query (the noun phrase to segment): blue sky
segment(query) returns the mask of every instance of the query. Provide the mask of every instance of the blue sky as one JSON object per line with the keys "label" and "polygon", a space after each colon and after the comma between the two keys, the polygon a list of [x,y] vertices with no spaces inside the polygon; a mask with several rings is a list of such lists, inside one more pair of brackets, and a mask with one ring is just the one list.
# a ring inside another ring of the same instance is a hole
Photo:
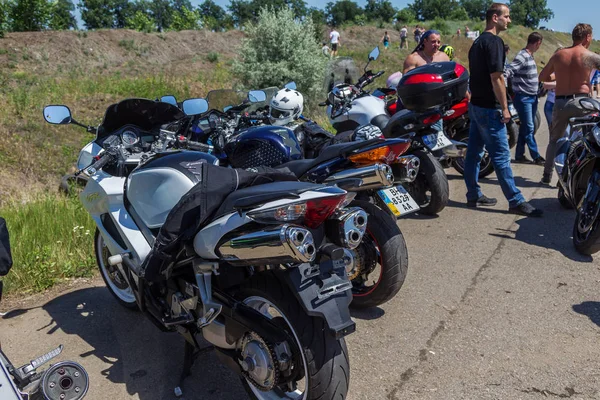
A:
{"label": "blue sky", "polygon": [[[582,22],[591,24],[595,31],[595,38],[600,39],[600,0],[547,0],[548,5],[554,12],[555,18],[547,22],[542,22],[542,25],[557,31],[570,32],[577,23]],[[329,0],[305,0],[308,5],[323,8]],[[412,3],[412,0],[390,0],[395,8],[404,8],[407,4]],[[216,3],[225,8],[229,4],[229,0],[214,0]],[[359,5],[363,6],[367,1],[361,0],[355,0]],[[200,4],[204,0],[191,0],[194,5]]]}

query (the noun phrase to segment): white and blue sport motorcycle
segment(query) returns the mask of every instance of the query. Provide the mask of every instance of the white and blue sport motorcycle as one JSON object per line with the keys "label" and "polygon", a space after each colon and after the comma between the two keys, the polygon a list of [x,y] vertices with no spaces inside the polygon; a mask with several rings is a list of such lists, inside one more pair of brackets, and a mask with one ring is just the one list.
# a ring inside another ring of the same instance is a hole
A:
{"label": "white and blue sport motorcycle", "polygon": [[[141,309],[160,330],[178,332],[187,340],[182,379],[175,392],[181,396],[183,379],[190,373],[199,335],[212,344],[221,361],[238,374],[250,397],[254,399],[317,399],[346,398],[349,382],[348,353],[344,337],[356,329],[348,310],[351,295],[347,271],[353,269],[352,248],[358,246],[366,230],[368,216],[361,208],[344,208],[351,200],[345,191],[335,187],[299,182],[291,174],[273,169],[245,170],[219,167],[217,159],[207,153],[177,149],[181,132],[186,131],[189,118],[175,106],[167,103],[143,99],[128,99],[109,107],[101,125],[96,129],[77,123],[65,105],[45,106],[44,117],[48,123],[79,125],[96,132],[96,139],[81,152],[80,161],[90,158],[90,164],[79,170],[90,177],[79,198],[97,225],[94,247],[100,272],[112,294],[124,307]],[[206,111],[207,106],[198,100],[198,112]]]}

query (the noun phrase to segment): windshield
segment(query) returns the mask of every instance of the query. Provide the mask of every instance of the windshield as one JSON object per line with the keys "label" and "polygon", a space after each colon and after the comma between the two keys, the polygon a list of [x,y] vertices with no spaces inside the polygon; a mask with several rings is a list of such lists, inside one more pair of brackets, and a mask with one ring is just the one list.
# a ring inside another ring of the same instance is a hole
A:
{"label": "windshield", "polygon": [[242,109],[247,112],[252,112],[268,104],[270,97],[267,96],[266,100],[261,102],[250,102],[248,99],[248,91],[238,91],[230,89],[223,89],[219,90],[214,90],[209,92],[206,99],[208,101],[209,109],[217,110],[225,112],[231,108],[245,104],[247,106]]}

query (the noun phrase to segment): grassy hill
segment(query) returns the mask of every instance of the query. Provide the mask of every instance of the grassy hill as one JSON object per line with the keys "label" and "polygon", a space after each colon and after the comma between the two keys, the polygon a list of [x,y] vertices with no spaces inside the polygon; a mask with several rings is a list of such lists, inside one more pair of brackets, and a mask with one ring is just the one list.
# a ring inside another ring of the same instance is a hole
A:
{"label": "grassy hill", "polygon": [[[179,98],[202,96],[212,89],[232,86],[237,80],[231,73],[232,60],[236,57],[243,33],[239,31],[219,33],[204,31],[189,31],[148,34],[127,30],[103,30],[91,32],[42,32],[10,33],[0,41],[0,102],[4,105],[0,110],[0,205],[9,200],[26,200],[36,193],[56,190],[59,177],[72,168],[81,146],[92,138],[76,126],[60,127],[50,126],[44,122],[40,111],[45,104],[66,104],[71,107],[74,117],[82,123],[98,124],[107,106],[125,97],[134,96],[153,98],[165,94],[174,94]],[[399,35],[392,27],[350,26],[341,30],[342,44],[340,56],[354,57],[359,67],[363,65],[367,54],[380,40],[386,29],[392,37],[391,47],[372,65],[373,69],[383,69],[390,74],[400,69],[405,58],[414,45],[411,40],[409,50],[398,50]],[[542,47],[536,56],[539,65],[547,60],[558,45],[570,45],[570,34],[543,31],[545,39]],[[522,27],[513,27],[501,36],[511,46],[511,57],[524,45],[530,30]],[[457,61],[467,65],[467,53],[472,42],[465,37],[443,37],[443,41],[455,47]],[[448,22],[453,31],[465,22]],[[313,118],[324,121],[323,114],[314,114]],[[594,49],[600,51],[600,45],[596,41]]]}

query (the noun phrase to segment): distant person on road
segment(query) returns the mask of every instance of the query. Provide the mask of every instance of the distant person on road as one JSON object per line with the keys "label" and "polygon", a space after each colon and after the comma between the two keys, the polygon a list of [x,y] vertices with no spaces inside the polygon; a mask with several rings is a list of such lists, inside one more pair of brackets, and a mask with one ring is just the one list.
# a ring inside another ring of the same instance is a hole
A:
{"label": "distant person on road", "polygon": [[[542,43],[543,38],[541,34],[537,32],[533,32],[528,37],[527,43],[526,47],[519,52],[514,59],[505,69],[505,75],[508,79],[512,78],[512,88],[515,94],[513,100],[520,119],[519,135],[516,148],[515,161],[522,163],[531,162],[537,165],[543,165],[545,160],[539,153],[537,144],[535,138],[535,125],[534,121],[537,110],[538,102],[538,90],[539,86],[537,65],[533,56],[539,49]],[[532,160],[528,160],[525,155],[525,148],[526,144],[529,149]]]}
{"label": "distant person on road", "polygon": [[417,44],[420,42],[423,32],[419,26],[420,25],[416,25],[416,27],[413,33],[414,35],[414,39]]}
{"label": "distant person on road", "polygon": [[385,31],[385,32],[381,40],[380,40],[383,44],[385,49],[387,50],[389,46],[390,40],[390,36],[389,36],[387,31]]}
{"label": "distant person on road", "polygon": [[593,76],[591,80],[592,90],[592,96],[594,88],[596,90],[596,94],[595,96],[596,98],[600,98],[600,70],[596,70],[593,72]]}
{"label": "distant person on road", "polygon": [[461,29],[459,28],[461,27],[457,28],[456,37],[459,38],[460,38],[461,34]]}
{"label": "distant person on road", "polygon": [[486,13],[486,29],[474,42],[469,52],[471,101],[469,105],[470,131],[464,170],[464,178],[467,189],[467,207],[494,206],[498,200],[484,196],[478,183],[479,170],[485,147],[493,164],[499,182],[503,192],[509,203],[509,213],[534,217],[542,216],[543,212],[529,204],[516,186],[510,162],[511,157],[506,128],[506,124],[511,118],[509,110],[503,73],[505,61],[504,42],[497,34],[507,29],[510,22],[510,10],[506,4],[493,3]]}
{"label": "distant person on road", "polygon": [[592,26],[580,23],[572,31],[573,46],[559,50],[553,55],[539,75],[540,81],[544,82],[551,81],[551,76],[554,72],[556,79],[556,95],[552,118],[552,124],[550,132],[550,138],[546,153],[546,161],[541,182],[550,185],[553,172],[556,143],[563,135],[571,117],[578,117],[590,113],[579,106],[579,98],[591,96],[590,75],[593,69],[600,69],[600,56],[588,50],[592,40]]}
{"label": "distant person on road", "polygon": [[465,37],[468,38],[470,30],[468,26],[466,24],[465,26]]}
{"label": "distant person on road", "polygon": [[405,25],[401,28],[400,33],[400,49],[404,49],[404,48],[408,49],[408,45],[407,40],[408,30],[406,25]]}
{"label": "distant person on road", "polygon": [[321,50],[323,55],[327,57],[331,56],[330,55],[330,49],[326,42],[324,42],[323,41]]}
{"label": "distant person on road", "polygon": [[338,31],[334,28],[332,28],[329,36],[330,40],[331,48],[331,58],[337,57],[338,48],[340,45],[340,35]]}

